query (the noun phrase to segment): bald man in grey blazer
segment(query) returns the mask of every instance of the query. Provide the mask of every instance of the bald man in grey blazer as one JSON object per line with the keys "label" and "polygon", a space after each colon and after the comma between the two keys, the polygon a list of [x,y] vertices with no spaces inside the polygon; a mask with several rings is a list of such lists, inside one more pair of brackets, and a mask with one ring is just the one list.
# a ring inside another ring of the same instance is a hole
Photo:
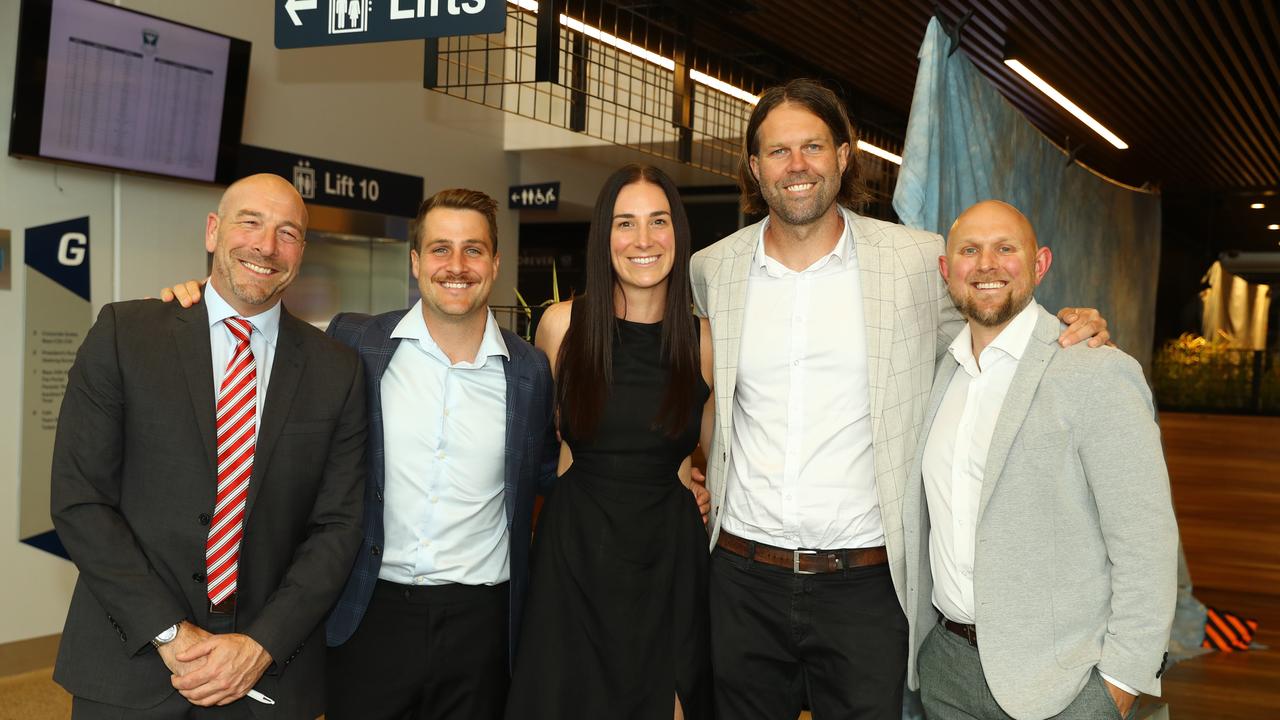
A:
{"label": "bald man in grey blazer", "polygon": [[926,417],[926,429],[904,498],[908,613],[911,623],[909,685],[919,688],[930,720],[969,718],[1017,719],[1130,717],[1139,691],[1158,695],[1175,604],[1177,533],[1165,464],[1151,396],[1138,363],[1117,349],[1060,348],[1060,322],[1033,302],[1032,294],[1052,262],[1050,249],[1038,246],[1029,221],[1010,205],[988,200],[964,212],[951,230],[939,269],[967,323],[939,364]]}

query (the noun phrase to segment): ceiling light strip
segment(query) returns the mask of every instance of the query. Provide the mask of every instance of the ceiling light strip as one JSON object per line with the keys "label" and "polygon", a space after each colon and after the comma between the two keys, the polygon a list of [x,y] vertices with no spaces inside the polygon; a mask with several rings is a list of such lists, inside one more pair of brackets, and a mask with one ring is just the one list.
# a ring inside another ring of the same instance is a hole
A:
{"label": "ceiling light strip", "polygon": [[[675,71],[675,61],[664,57],[565,15],[561,13],[559,17],[560,23],[574,31],[670,71]],[[737,87],[697,70],[690,70],[690,76],[693,81],[754,106],[759,102],[759,97]],[[901,157],[864,141],[858,140],[858,149],[899,165],[903,164]],[[536,13],[538,9],[537,0],[506,0],[510,4],[527,11]]]}
{"label": "ceiling light strip", "polygon": [[1037,75],[1016,59],[1005,59],[1004,63],[1022,77],[1075,117],[1118,149],[1128,149],[1128,145],[1112,132],[1085,112],[1055,88]]}
{"label": "ceiling light strip", "polygon": [[862,140],[858,140],[857,145],[858,149],[898,165],[902,164],[903,160],[901,156],[892,153]]}

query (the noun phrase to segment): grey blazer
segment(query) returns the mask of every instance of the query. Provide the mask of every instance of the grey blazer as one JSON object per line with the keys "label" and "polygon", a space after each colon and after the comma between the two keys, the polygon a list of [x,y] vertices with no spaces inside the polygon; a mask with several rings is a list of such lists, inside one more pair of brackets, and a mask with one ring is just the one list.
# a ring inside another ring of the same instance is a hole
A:
{"label": "grey blazer", "polygon": [[[1013,718],[1045,718],[1062,711],[1080,691],[1095,668],[1142,692],[1160,694],[1159,678],[1173,618],[1176,592],[1177,536],[1168,479],[1150,393],[1138,363],[1119,350],[1076,345],[1064,350],[1056,343],[1062,324],[1043,309],[1002,405],[986,460],[977,521],[973,580],[978,647],[985,677],[997,702]],[[921,470],[924,442],[919,443],[904,506],[911,650],[908,685],[917,688],[916,656],[924,638],[936,623],[929,559],[929,523]],[[930,427],[958,363],[949,355],[940,362],[925,427]]]}
{"label": "grey blazer", "polygon": [[[905,608],[904,553],[902,538],[901,500],[924,417],[937,355],[960,330],[963,321],[947,295],[936,266],[944,247],[941,236],[865,217],[841,207],[845,221],[852,228],[864,306],[864,317],[849,319],[866,325],[875,475],[893,583]],[[707,482],[713,499],[710,520],[712,548],[718,536],[727,489],[726,482],[732,433],[733,401],[745,304],[752,259],[763,227],[763,221],[742,229],[694,255],[691,264],[692,286],[697,313],[709,319],[713,338],[716,426],[708,456]]]}

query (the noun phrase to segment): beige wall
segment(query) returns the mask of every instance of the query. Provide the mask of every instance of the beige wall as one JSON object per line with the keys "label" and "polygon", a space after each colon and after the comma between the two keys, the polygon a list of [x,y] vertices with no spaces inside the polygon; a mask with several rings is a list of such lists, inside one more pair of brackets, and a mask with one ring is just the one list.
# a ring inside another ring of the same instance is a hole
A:
{"label": "beige wall", "polygon": [[[277,52],[273,42],[273,3],[254,0],[173,3],[156,0],[123,0],[123,6],[249,40],[253,45],[243,142],[426,177],[426,193],[454,185],[470,186],[501,196],[512,181],[502,141],[503,113],[422,89],[422,42],[404,42]],[[9,342],[0,344],[0,383],[5,411],[0,418],[0,573],[16,581],[0,583],[0,644],[60,632],[76,573],[71,564],[18,542],[19,406],[22,373],[20,342],[24,319],[22,230],[27,227],[88,215],[91,223],[93,311],[114,299],[142,297],[175,280],[202,275],[206,264],[202,241],[204,215],[215,206],[221,189],[209,186],[72,168],[34,160],[18,160],[0,155],[0,227],[13,230],[13,290],[0,292],[0,326],[8,328]],[[0,0],[0,135],[7,143],[15,59],[19,0]],[[503,255],[517,258],[517,215],[504,209],[499,216]],[[494,302],[511,303],[517,263],[503,263]],[[119,298],[114,295],[113,244],[117,225],[121,236]]]}
{"label": "beige wall", "polygon": [[[558,179],[564,183],[568,211],[578,214],[592,204],[601,179],[622,162],[648,162],[647,156],[621,149],[578,148],[561,157],[543,148],[558,145],[598,145],[559,133],[507,130],[505,113],[422,89],[423,43],[403,42],[278,51],[274,47],[274,3],[263,0],[218,0],[214,2],[172,2],[168,0],[120,0],[119,5],[248,40],[253,44],[243,142],[425,177],[427,194],[452,186],[474,187],[503,198],[508,185]],[[0,155],[0,227],[13,230],[13,289],[0,292],[0,327],[8,328],[8,341],[0,344],[0,493],[0,572],[11,581],[0,583],[0,645],[60,632],[76,573],[73,565],[18,542],[19,426],[24,310],[22,231],[26,227],[89,215],[91,224],[93,312],[109,301],[147,296],[176,280],[200,276],[205,268],[202,234],[205,214],[215,206],[221,189],[210,186],[81,169]],[[13,84],[19,0],[0,0],[0,139],[7,141]],[[505,259],[492,302],[511,305],[517,273],[519,212],[504,209],[499,212],[500,251]],[[687,185],[725,182],[697,171],[676,180]],[[119,258],[113,257],[117,228],[120,236]]]}

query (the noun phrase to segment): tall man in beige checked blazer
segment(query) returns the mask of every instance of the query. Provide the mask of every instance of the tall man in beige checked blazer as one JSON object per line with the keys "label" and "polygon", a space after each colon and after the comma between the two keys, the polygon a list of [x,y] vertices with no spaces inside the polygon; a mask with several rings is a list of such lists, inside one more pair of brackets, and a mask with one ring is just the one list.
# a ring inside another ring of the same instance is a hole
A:
{"label": "tall man in beige checked blazer", "polygon": [[[769,216],[694,255],[691,266],[695,305],[711,322],[715,358],[716,428],[708,455],[707,481],[712,495],[711,633],[718,716],[740,720],[793,720],[806,701],[816,718],[900,719],[908,653],[901,501],[922,425],[937,356],[963,326],[935,270],[941,237],[854,214],[863,197],[852,126],[838,97],[813,81],[797,80],[764,92],[748,123],[740,172],[744,210]],[[1105,324],[1094,311],[1062,310],[1063,319],[1076,321],[1061,338],[1065,344],[1097,334],[1093,344],[1106,341]]]}

